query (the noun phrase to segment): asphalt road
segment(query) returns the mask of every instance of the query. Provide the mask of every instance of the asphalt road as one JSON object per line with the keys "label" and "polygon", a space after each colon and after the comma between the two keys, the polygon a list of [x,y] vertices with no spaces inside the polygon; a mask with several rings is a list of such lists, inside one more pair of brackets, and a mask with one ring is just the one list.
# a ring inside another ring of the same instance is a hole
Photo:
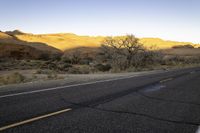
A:
{"label": "asphalt road", "polygon": [[0,132],[5,133],[196,133],[200,132],[199,125],[200,127],[200,68],[191,68],[189,69],[176,70],[136,77],[130,77],[80,84],[54,88],[46,88],[42,89],[33,88],[28,91],[24,90],[0,93]]}

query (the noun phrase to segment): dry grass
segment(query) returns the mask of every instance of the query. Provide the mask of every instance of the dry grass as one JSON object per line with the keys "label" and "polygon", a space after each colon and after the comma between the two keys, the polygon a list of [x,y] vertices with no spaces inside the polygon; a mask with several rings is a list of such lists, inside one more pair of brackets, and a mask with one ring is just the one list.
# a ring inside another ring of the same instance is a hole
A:
{"label": "dry grass", "polygon": [[13,84],[20,83],[24,82],[26,78],[21,74],[17,72],[13,73],[9,75],[1,77],[0,78],[0,85]]}
{"label": "dry grass", "polygon": [[[101,43],[105,38],[106,37],[100,37],[84,36],[80,36],[73,34],[51,34],[37,35],[26,34],[22,35],[17,35],[17,38],[28,42],[40,42],[45,43],[51,46],[61,50],[63,51],[69,49],[71,49],[79,47],[99,47]],[[149,48],[166,49],[171,48],[174,46],[190,44],[196,47],[196,45],[189,42],[183,42],[167,41],[157,38],[141,38],[140,41],[140,43],[144,44],[145,47]],[[120,38],[120,36],[119,36],[115,38]]]}
{"label": "dry grass", "polygon": [[17,38],[24,41],[31,42],[40,42],[48,44],[50,46],[54,47],[63,51],[67,49],[70,49],[78,47],[96,47],[100,46],[101,41],[105,38],[103,37],[96,37],[82,36],[78,36],[74,34],[48,34],[44,35],[17,35]]}
{"label": "dry grass", "polygon": [[167,49],[171,48],[175,46],[180,46],[189,44],[194,46],[195,48],[196,46],[196,45],[190,42],[179,42],[171,41],[167,41],[157,38],[141,38],[140,40],[140,44],[141,42],[145,47],[149,48],[154,47],[158,49]]}
{"label": "dry grass", "polygon": [[163,50],[163,53],[167,55],[171,55],[186,56],[200,56],[200,49],[198,48],[179,48],[175,49],[169,49]]}

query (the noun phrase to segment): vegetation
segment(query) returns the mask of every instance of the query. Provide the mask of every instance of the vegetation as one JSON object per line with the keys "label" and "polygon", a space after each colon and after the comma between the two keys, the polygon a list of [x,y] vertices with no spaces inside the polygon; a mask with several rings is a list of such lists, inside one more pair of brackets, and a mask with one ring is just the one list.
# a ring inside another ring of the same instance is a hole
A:
{"label": "vegetation", "polygon": [[11,84],[21,83],[25,81],[25,77],[21,74],[16,72],[14,73],[13,73],[7,76],[1,77],[0,78],[0,85]]}
{"label": "vegetation", "polygon": [[[20,31],[13,31],[9,32],[0,32],[0,42],[14,43],[21,44],[23,41],[23,44],[35,47],[43,50],[48,49],[48,51],[53,51],[55,52],[59,50],[63,51],[80,47],[100,47],[102,42],[107,37],[100,36],[96,37],[86,36],[81,36],[73,34],[49,34],[37,35],[24,33]],[[174,46],[186,45],[189,44],[196,47],[195,44],[184,42],[167,41],[157,38],[140,38],[139,41],[142,44],[146,47],[149,48],[153,46],[155,46],[160,49],[166,49],[171,48]],[[118,37],[116,38],[120,38],[122,37]]]}
{"label": "vegetation", "polygon": [[[1,42],[1,37],[7,40],[13,40],[13,36],[30,36],[35,37],[35,35],[28,35],[24,33],[14,32],[16,33],[9,32],[6,34],[0,33],[0,72],[6,71],[19,70],[37,70],[31,77],[27,78],[24,74],[16,73],[0,77],[0,84],[18,83],[36,80],[42,75],[44,77],[41,79],[59,79],[61,74],[83,74],[107,72],[121,72],[140,71],[144,70],[165,69],[172,67],[177,67],[200,65],[200,49],[192,44],[188,43],[184,43],[166,42],[172,44],[178,44],[176,45],[169,45],[173,47],[163,50],[157,48],[157,44],[158,44],[164,41],[157,39],[156,46],[152,43],[154,39],[152,41],[150,46],[147,46],[147,43],[142,41],[133,35],[129,35],[121,37],[99,37],[98,44],[99,47],[80,47],[66,50],[63,52],[52,52],[40,50],[41,45],[39,45],[39,48],[34,47],[20,44],[10,43],[5,43]],[[57,35],[51,35],[51,37],[57,38]],[[61,36],[70,36],[68,35],[61,35],[60,39],[63,40]],[[45,36],[43,35],[37,37],[42,38]],[[83,38],[91,38],[89,37],[83,37],[81,41],[83,41]],[[92,41],[94,41],[98,38],[96,38]],[[74,37],[75,35],[70,35]]]}
{"label": "vegetation", "polygon": [[145,49],[143,45],[139,42],[139,39],[132,35],[127,35],[126,37],[122,38],[107,38],[102,44],[101,51],[103,51],[99,54],[104,57],[102,59],[103,62],[111,65],[113,69],[121,71],[124,70],[134,67],[135,68],[144,67],[148,65],[149,64],[159,63],[162,59],[163,56],[158,52],[153,51],[149,51]]}

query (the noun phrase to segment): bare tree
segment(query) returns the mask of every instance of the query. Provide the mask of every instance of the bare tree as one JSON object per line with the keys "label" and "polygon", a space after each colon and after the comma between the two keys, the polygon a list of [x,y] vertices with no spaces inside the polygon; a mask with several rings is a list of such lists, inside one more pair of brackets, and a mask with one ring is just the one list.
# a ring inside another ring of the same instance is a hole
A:
{"label": "bare tree", "polygon": [[134,65],[135,64],[134,60],[136,60],[137,54],[145,51],[145,50],[142,44],[139,43],[139,39],[137,38],[133,35],[128,35],[124,37],[111,37],[104,39],[106,40],[102,42],[102,48],[101,46],[102,51],[107,58],[107,59],[111,59],[114,64],[119,65],[120,69],[125,69]]}
{"label": "bare tree", "polygon": [[133,35],[128,35],[124,38],[126,39],[121,40],[123,41],[123,46],[124,48],[127,52],[127,57],[128,65],[131,65],[134,57],[140,52],[144,52],[145,50],[142,44],[140,42],[139,44],[139,39],[137,38]]}

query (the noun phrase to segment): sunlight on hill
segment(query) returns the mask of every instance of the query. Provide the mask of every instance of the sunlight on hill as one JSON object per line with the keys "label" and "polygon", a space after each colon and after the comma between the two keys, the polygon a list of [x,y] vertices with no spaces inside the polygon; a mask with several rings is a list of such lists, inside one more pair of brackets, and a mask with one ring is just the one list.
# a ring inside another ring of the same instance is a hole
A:
{"label": "sunlight on hill", "polygon": [[[99,47],[101,43],[104,39],[106,37],[96,37],[84,36],[80,36],[73,34],[50,34],[36,35],[27,34],[23,35],[16,35],[17,38],[24,41],[31,42],[38,42],[45,43],[51,46],[61,50],[63,51],[69,49],[79,47]],[[157,38],[141,38],[140,41],[140,43],[144,44],[145,47],[150,48],[164,49],[168,48],[172,48],[173,46],[180,45],[184,45],[189,44],[194,45],[194,44],[187,42],[181,42],[169,41],[165,41],[161,39]]]}
{"label": "sunlight on hill", "polygon": [[59,49],[63,51],[67,49],[69,49],[73,48],[86,46],[87,47],[96,47],[100,46],[101,41],[105,38],[101,37],[96,37],[82,36],[78,36],[74,34],[48,34],[44,35],[18,35],[16,36],[18,39],[30,42],[40,42],[45,43],[49,45]]}
{"label": "sunlight on hill", "polygon": [[0,33],[0,39],[10,39],[13,38],[9,35],[5,33],[1,32]]}
{"label": "sunlight on hill", "polygon": [[158,49],[165,49],[172,48],[174,46],[185,45],[189,44],[195,46],[193,43],[187,42],[181,42],[169,41],[165,41],[161,39],[157,38],[142,38],[141,40],[140,38],[140,43],[142,43],[145,47],[149,48],[150,47],[154,47]]}
{"label": "sunlight on hill", "polygon": [[[58,34],[39,34],[41,35],[28,34],[21,32],[20,33],[16,31],[17,32],[11,32],[3,33],[5,32],[0,32],[0,38],[1,42],[10,43],[17,43],[21,44],[20,40],[25,42],[23,42],[23,44],[26,44],[26,42],[43,43],[63,51],[79,47],[98,47],[102,44],[100,43],[107,37],[100,36],[96,37],[92,36],[80,36],[75,34],[65,33],[67,34],[62,33]],[[189,44],[195,46],[193,47],[198,47],[200,46],[189,42],[183,42],[167,41],[157,38],[141,38],[139,42],[149,49],[168,49],[173,47],[174,46],[185,45]],[[115,36],[118,37],[124,37],[122,36]],[[13,34],[16,33],[18,34]]]}

